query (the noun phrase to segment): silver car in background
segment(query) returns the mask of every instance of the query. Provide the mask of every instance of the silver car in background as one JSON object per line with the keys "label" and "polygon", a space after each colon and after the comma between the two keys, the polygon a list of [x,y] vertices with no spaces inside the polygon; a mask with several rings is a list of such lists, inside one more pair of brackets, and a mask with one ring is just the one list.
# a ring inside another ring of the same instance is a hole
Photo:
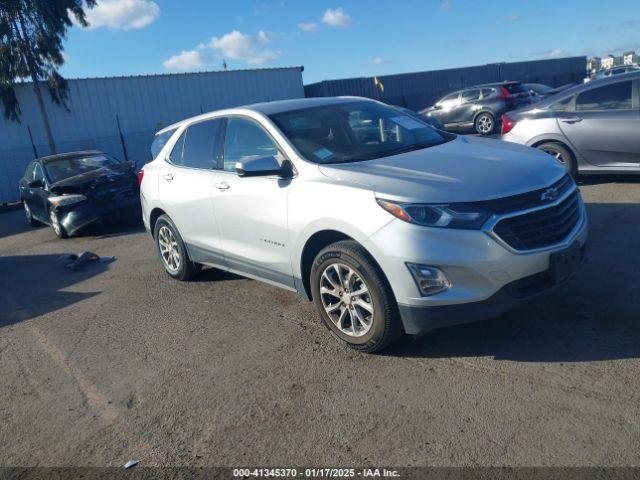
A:
{"label": "silver car in background", "polygon": [[[380,102],[354,97],[301,99],[265,103],[219,111],[184,120],[159,132],[152,148],[155,159],[145,166],[141,176],[141,198],[144,224],[152,234],[161,263],[170,276],[183,281],[195,276],[203,264],[230,271],[296,292],[315,303],[324,324],[339,339],[359,351],[374,352],[386,347],[403,334],[419,335],[439,327],[492,317],[557,285],[573,274],[583,259],[587,233],[585,209],[579,191],[561,163],[539,151],[509,143],[480,138],[467,138],[443,132]],[[265,318],[255,316],[256,329]]]}
{"label": "silver car in background", "polygon": [[600,173],[640,173],[640,72],[634,72],[594,81],[567,89],[527,108],[505,114],[502,118],[502,139],[508,141],[538,148],[556,157],[566,165],[567,169],[574,177],[579,173],[591,174]]}

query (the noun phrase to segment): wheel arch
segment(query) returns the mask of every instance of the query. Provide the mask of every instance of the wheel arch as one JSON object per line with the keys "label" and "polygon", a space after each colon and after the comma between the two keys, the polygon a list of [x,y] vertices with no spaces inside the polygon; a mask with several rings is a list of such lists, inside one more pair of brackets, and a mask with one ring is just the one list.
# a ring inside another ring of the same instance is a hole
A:
{"label": "wheel arch", "polygon": [[155,226],[156,223],[159,217],[163,215],[167,215],[165,211],[158,207],[157,207],[153,209],[152,210],[149,217],[149,226],[152,237],[154,236]]}
{"label": "wheel arch", "polygon": [[311,270],[313,262],[320,251],[327,246],[333,243],[345,240],[350,240],[356,242],[364,251],[383,277],[385,282],[388,284],[388,280],[383,270],[372,254],[361,242],[349,235],[338,230],[324,229],[316,232],[309,237],[305,243],[300,258],[300,266],[302,289],[301,293],[308,301],[313,299],[311,290],[310,279]]}

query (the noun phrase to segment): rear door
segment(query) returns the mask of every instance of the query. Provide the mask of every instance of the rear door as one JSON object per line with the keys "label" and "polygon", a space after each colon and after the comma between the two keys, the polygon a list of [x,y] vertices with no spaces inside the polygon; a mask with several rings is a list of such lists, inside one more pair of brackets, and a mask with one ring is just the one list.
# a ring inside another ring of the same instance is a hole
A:
{"label": "rear door", "polygon": [[220,143],[224,121],[219,119],[212,119],[191,124],[182,134],[163,164],[160,172],[159,185],[159,194],[165,210],[175,224],[187,247],[193,261],[205,261],[221,266],[225,265],[220,251],[220,237],[214,211],[211,191],[215,176],[214,168],[217,164],[221,149]]}
{"label": "rear door", "polygon": [[640,113],[637,94],[632,80],[623,80],[589,89],[577,95],[575,102],[575,111],[558,113],[558,120],[560,129],[581,155],[591,164],[606,167],[637,167],[640,163]]}
{"label": "rear door", "polygon": [[475,114],[479,109],[480,89],[469,89],[471,90],[466,90],[461,93],[459,104],[452,111],[452,122],[457,123],[468,123],[473,121]]}

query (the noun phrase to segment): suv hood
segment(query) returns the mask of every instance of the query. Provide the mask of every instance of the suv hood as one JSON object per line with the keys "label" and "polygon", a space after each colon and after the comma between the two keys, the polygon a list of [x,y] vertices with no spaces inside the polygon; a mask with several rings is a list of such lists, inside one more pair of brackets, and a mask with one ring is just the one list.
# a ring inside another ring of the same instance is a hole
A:
{"label": "suv hood", "polygon": [[459,136],[455,140],[429,148],[373,160],[340,164],[320,165],[319,169],[325,175],[341,183],[373,190],[378,197],[404,202],[445,203],[487,200],[509,196],[545,187],[562,177],[566,172],[565,168],[554,158],[538,150],[513,143],[477,137],[465,137]]}

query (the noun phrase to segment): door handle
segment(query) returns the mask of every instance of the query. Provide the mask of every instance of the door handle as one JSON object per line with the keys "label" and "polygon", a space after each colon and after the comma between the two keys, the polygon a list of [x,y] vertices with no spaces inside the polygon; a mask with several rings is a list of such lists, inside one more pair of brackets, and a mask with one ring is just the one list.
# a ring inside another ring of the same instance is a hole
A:
{"label": "door handle", "polygon": [[162,175],[162,178],[167,181],[169,182],[173,180],[173,175],[171,174],[164,174],[166,175]]}
{"label": "door handle", "polygon": [[228,190],[230,187],[227,182],[219,182],[214,184],[215,188],[219,189],[217,190],[223,191]]}
{"label": "door handle", "polygon": [[582,121],[582,118],[576,116],[572,117],[560,118],[560,122],[561,121],[564,123],[576,123]]}

